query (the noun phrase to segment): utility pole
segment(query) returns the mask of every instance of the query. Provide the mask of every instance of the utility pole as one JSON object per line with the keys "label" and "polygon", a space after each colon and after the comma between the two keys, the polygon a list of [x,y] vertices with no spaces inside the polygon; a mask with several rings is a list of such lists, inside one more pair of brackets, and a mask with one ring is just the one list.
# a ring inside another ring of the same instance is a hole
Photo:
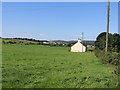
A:
{"label": "utility pole", "polygon": [[109,23],[110,11],[110,0],[108,0],[108,1],[107,14],[107,22],[106,35],[106,45],[105,52],[109,51],[108,50],[108,40],[109,28]]}
{"label": "utility pole", "polygon": [[[84,33],[82,31],[82,45],[83,43]],[[83,51],[83,44],[82,46],[82,53]]]}

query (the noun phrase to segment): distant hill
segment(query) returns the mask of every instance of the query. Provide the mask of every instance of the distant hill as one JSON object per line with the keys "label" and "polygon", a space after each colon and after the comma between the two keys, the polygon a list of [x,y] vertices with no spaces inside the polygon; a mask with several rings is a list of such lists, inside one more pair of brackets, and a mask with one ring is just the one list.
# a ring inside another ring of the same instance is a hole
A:
{"label": "distant hill", "polygon": [[[77,42],[78,41],[71,41],[57,40],[50,41],[46,40],[37,40],[30,38],[32,39],[24,38],[2,38],[3,45],[4,44],[17,44],[30,45],[32,44],[37,45],[49,45],[53,46],[51,45],[56,46],[71,46]],[[94,46],[94,41],[83,41],[83,44],[86,45],[90,45]]]}
{"label": "distant hill", "polygon": [[[96,41],[84,41],[82,42],[86,45],[90,45],[94,46],[95,45],[94,42]],[[58,40],[53,40],[56,42],[65,42],[73,44],[74,44],[78,41],[70,41]]]}

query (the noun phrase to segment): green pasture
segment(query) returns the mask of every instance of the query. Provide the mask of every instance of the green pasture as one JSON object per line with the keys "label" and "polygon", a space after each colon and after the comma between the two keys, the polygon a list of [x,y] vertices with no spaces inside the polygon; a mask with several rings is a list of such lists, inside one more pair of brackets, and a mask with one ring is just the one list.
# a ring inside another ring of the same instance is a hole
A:
{"label": "green pasture", "polygon": [[2,61],[2,82],[3,88],[113,88],[117,87],[118,81],[117,76],[113,73],[116,68],[115,66],[104,64],[101,63],[99,59],[98,60],[95,56],[93,52],[77,53],[69,52],[70,47],[57,47],[51,46],[35,45],[31,45],[7,44],[3,44]]}

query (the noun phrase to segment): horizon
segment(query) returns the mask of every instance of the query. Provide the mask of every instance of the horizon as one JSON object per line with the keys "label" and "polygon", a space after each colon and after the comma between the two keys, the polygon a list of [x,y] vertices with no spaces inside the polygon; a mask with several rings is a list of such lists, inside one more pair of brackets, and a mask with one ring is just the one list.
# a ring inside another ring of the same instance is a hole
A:
{"label": "horizon", "polygon": [[[7,2],[3,2],[2,5],[3,26],[3,32],[2,37],[11,38],[16,38],[14,37],[21,38],[32,38],[38,40],[63,40],[65,41],[76,40],[81,37],[82,32],[84,32],[84,40],[90,40],[95,41],[96,38],[101,32],[105,32],[106,30],[106,26],[107,6],[107,2],[58,2],[60,3],[52,2]],[[118,2],[111,2],[110,21],[110,33],[118,33]]]}
{"label": "horizon", "polygon": [[[0,37],[1,38],[3,39],[20,39],[18,38],[23,39],[30,39],[42,41],[67,41],[65,42],[70,41],[78,41],[78,39],[74,40],[51,40],[43,39],[39,40],[41,39],[29,38],[19,38],[21,37],[17,38],[18,37],[9,38],[5,37],[5,38],[4,37]],[[85,41],[96,41],[94,40],[82,40]]]}

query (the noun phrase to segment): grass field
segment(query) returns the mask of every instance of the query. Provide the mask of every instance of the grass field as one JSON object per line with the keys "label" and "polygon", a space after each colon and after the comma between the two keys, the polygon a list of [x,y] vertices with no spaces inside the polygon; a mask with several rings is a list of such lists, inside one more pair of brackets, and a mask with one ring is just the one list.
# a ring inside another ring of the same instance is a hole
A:
{"label": "grass field", "polygon": [[59,47],[36,45],[18,45],[14,44],[12,45],[8,44],[4,44],[3,47],[3,57],[2,68],[3,72],[2,76],[3,80],[3,88],[115,88],[118,82],[117,80],[117,76],[114,74],[115,66],[105,65],[100,62],[95,56],[94,53],[90,52],[80,53],[72,53],[67,50],[71,49],[67,47]]}

